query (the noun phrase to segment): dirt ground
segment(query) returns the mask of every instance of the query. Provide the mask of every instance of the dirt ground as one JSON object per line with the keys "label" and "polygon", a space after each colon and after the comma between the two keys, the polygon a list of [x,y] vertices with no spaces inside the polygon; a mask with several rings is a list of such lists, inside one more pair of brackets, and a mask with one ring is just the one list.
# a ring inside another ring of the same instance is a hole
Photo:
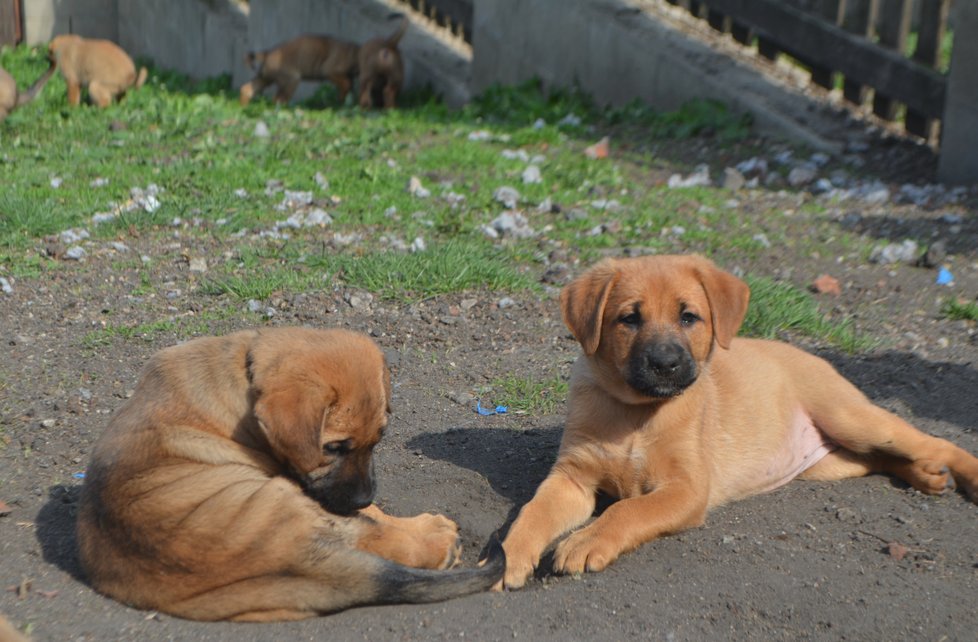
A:
{"label": "dirt ground", "polygon": [[[204,317],[207,333],[218,334],[257,324],[349,327],[367,332],[384,348],[394,371],[395,395],[390,431],[377,451],[378,503],[393,514],[442,511],[459,522],[469,566],[493,532],[508,525],[545,475],[556,454],[563,417],[520,414],[479,416],[465,394],[496,404],[486,385],[504,375],[565,376],[578,348],[560,321],[555,288],[546,296],[514,296],[514,305],[500,306],[501,293],[479,292],[441,297],[410,305],[380,302],[352,307],[350,290],[336,289],[272,297],[276,315],[265,320],[233,297],[200,295],[186,256],[221,256],[228,241],[204,234],[181,237],[147,234],[124,239],[134,253],[150,255],[156,294],[133,295],[141,274],[116,266],[113,252],[92,252],[84,262],[34,281],[22,278],[12,294],[0,296],[0,556],[0,612],[36,640],[525,639],[615,640],[812,639],[973,640],[978,629],[978,507],[959,494],[928,498],[882,475],[839,483],[798,483],[712,512],[705,527],[649,543],[601,573],[576,578],[551,575],[546,558],[535,580],[520,592],[481,594],[441,604],[362,608],[302,622],[261,625],[195,623],[128,608],[94,593],[83,581],[76,558],[73,524],[81,480],[93,442],[133,386],[148,355],[186,337],[169,330],[93,342],[84,338],[108,323],[136,324]],[[792,338],[826,357],[876,401],[926,430],[978,453],[978,356],[973,323],[943,319],[937,312],[942,296],[931,269],[873,264],[850,256],[838,262],[833,252],[800,255],[787,245],[771,248],[755,260],[724,265],[804,284],[827,270],[844,284],[841,297],[820,296],[823,309],[855,319],[858,330],[881,341],[881,347],[855,357],[819,343]],[[869,216],[858,206],[840,214],[837,226],[879,239],[925,236],[938,227],[947,239],[956,280],[953,292],[973,301],[978,290],[978,226],[973,205],[959,207],[951,230],[941,211],[913,206],[887,207],[887,216]],[[796,197],[758,190],[737,196],[746,209],[757,199],[784,198],[786,208]],[[891,149],[887,158],[914,165]]]}

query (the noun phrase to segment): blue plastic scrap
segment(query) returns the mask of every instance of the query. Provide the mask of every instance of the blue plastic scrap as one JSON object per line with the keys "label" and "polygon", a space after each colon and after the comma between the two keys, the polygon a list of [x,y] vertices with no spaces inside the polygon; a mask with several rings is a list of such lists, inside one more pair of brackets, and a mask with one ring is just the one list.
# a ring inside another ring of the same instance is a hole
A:
{"label": "blue plastic scrap", "polygon": [[941,285],[951,285],[954,281],[954,277],[952,273],[947,268],[943,267],[940,270],[936,279],[936,284]]}
{"label": "blue plastic scrap", "polygon": [[477,401],[476,412],[480,415],[484,416],[488,416],[496,414],[504,414],[508,411],[508,407],[499,405],[492,409],[483,408],[480,401]]}

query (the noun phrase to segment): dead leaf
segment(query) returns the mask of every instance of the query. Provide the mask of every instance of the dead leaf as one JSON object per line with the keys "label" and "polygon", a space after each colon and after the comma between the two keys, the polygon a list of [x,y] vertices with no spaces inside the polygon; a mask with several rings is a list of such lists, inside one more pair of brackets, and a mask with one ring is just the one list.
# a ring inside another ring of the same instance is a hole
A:
{"label": "dead leaf", "polygon": [[841,293],[841,289],[839,281],[830,275],[826,274],[822,274],[813,281],[812,286],[813,291],[817,293],[826,294],[833,296],[839,296]]}
{"label": "dead leaf", "polygon": [[13,509],[4,501],[0,500],[0,517],[5,516],[11,513]]}
{"label": "dead leaf", "polygon": [[909,551],[907,547],[897,542],[890,542],[887,546],[888,553],[893,560],[900,561],[905,558]]}
{"label": "dead leaf", "polygon": [[610,140],[607,135],[594,144],[587,147],[584,151],[585,157],[592,159],[600,159],[607,158],[609,154]]}
{"label": "dead leaf", "polygon": [[25,598],[30,591],[32,582],[27,578],[23,578],[19,585],[18,585],[16,589],[16,593],[19,600]]}
{"label": "dead leaf", "polygon": [[51,590],[47,591],[43,590],[37,590],[36,593],[46,598],[53,598],[57,596],[60,592],[60,590]]}

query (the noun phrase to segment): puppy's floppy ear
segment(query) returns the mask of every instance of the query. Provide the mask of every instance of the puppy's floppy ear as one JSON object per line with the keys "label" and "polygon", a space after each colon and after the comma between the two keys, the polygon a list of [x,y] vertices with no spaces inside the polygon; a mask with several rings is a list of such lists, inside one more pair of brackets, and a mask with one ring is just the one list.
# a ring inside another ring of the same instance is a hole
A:
{"label": "puppy's floppy ear", "polygon": [[588,355],[594,354],[599,346],[604,312],[608,297],[619,277],[619,273],[614,261],[609,259],[599,263],[574,280],[563,289],[560,296],[563,319],[566,325]]}
{"label": "puppy's floppy ear", "polygon": [[322,457],[321,444],[323,424],[327,413],[336,400],[336,393],[333,388],[291,381],[270,389],[261,391],[255,403],[254,413],[274,453],[300,473],[307,473],[319,466]]}
{"label": "puppy's floppy ear", "polygon": [[696,270],[709,301],[714,337],[718,345],[723,348],[729,348],[730,342],[737,333],[746,315],[750,294],[749,288],[745,282],[731,274],[720,269],[707,259],[699,259],[700,263]]}

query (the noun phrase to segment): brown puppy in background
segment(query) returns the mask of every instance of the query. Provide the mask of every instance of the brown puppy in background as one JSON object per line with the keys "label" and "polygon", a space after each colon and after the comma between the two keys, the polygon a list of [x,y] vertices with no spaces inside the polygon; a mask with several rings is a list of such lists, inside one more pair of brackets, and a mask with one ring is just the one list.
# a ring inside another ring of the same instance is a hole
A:
{"label": "brown puppy in background", "polygon": [[386,38],[375,38],[365,43],[360,47],[358,59],[359,73],[359,106],[366,109],[381,105],[385,108],[394,108],[404,79],[404,70],[402,58],[397,45],[409,26],[409,20],[405,17],[396,31]]}
{"label": "brown puppy in background", "polygon": [[24,93],[18,93],[15,79],[4,69],[0,66],[0,123],[17,107],[23,105],[34,99],[43,88],[55,71],[54,66],[50,66],[38,80]]}
{"label": "brown puppy in background", "polygon": [[506,562],[498,542],[493,545],[482,569],[439,571],[457,564],[460,553],[456,523],[440,515],[424,514],[409,518],[388,517],[372,502],[375,486],[371,454],[387,426],[391,387],[383,354],[369,338],[349,331],[300,328],[272,328],[199,339],[160,351],[149,361],[131,398],[118,410],[94,449],[83,487],[77,526],[80,560],[94,588],[126,604],[192,619],[265,621],[303,618],[365,604],[436,601],[487,589],[502,577]]}
{"label": "brown puppy in background", "polygon": [[619,499],[594,520],[559,543],[553,559],[556,572],[600,571],[622,554],[660,536],[703,524],[708,510],[730,501],[771,490],[793,479],[836,480],[879,472],[894,474],[925,493],[940,494],[956,482],[978,503],[978,459],[956,445],[924,433],[871,402],[823,360],[779,341],[734,338],[748,310],[749,286],[704,258],[689,256],[656,256],[602,261],[566,287],[561,296],[563,319],[584,350],[572,372],[568,416],[558,456],[550,473],[512,525],[503,545],[507,556],[506,579],[495,588],[523,586],[551,541],[584,523],[594,512],[597,491]]}
{"label": "brown puppy in background", "polygon": [[358,48],[355,44],[324,35],[302,35],[268,50],[248,53],[244,61],[257,73],[253,79],[241,87],[238,100],[242,106],[248,105],[254,96],[273,84],[277,86],[275,101],[280,104],[287,104],[303,80],[329,80],[338,88],[341,105],[352,87],[357,70]]}
{"label": "brown puppy in background", "polygon": [[121,99],[129,88],[140,88],[146,80],[147,70],[143,66],[138,73],[132,60],[119,46],[109,40],[87,39],[72,34],[56,36],[49,44],[49,56],[52,68],[58,67],[67,85],[67,94],[69,105],[80,105],[82,87],[86,88],[92,101],[100,107],[107,107],[116,99]]}

